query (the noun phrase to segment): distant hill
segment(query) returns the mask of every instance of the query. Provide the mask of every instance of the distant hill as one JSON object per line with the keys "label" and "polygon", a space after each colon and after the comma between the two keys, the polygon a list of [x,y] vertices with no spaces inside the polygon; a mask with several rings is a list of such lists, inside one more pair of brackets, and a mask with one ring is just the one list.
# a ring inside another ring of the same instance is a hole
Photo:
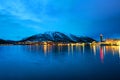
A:
{"label": "distant hill", "polygon": [[90,43],[94,41],[97,41],[89,37],[82,37],[71,34],[66,34],[59,32],[44,32],[46,33],[34,35],[29,37],[22,40],[20,41],[24,42],[27,41],[37,42],[35,41],[39,42],[46,41],[59,42],[68,42],[66,43],[73,42],[81,42]]}
{"label": "distant hill", "polygon": [[9,44],[11,42],[1,39],[0,40],[0,44]]}

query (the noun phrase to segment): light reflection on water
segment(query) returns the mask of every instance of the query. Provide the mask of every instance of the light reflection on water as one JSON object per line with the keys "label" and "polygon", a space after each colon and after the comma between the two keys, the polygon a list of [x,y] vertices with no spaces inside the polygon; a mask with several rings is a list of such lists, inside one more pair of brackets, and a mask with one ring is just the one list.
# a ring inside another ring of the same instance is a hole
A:
{"label": "light reflection on water", "polygon": [[64,53],[64,52],[69,55],[69,54],[73,54],[77,52],[79,53],[83,53],[84,55],[84,46],[56,46],[48,45],[36,46],[31,46],[33,45],[24,47],[24,49],[28,50],[26,51],[35,52],[33,51],[38,52],[44,53],[44,55],[50,54],[51,52],[51,54],[54,53]]}
{"label": "light reflection on water", "polygon": [[104,63],[104,57],[107,55],[111,55],[111,53],[113,57],[116,56],[118,56],[120,59],[120,46],[94,46],[96,45],[91,46],[87,45],[89,46],[86,46],[82,45],[84,46],[78,45],[73,45],[69,46],[71,45],[61,46],[63,45],[58,46],[46,45],[38,46],[34,46],[30,45],[32,46],[29,45],[29,46],[22,47],[27,50],[25,51],[35,52],[42,53],[46,56],[50,54],[64,53],[70,55],[79,54],[83,54],[83,55],[87,53],[88,55],[88,53],[93,55],[94,56],[100,55],[99,56],[99,57],[102,63],[103,61]]}
{"label": "light reflection on water", "polygon": [[37,77],[40,78],[41,76],[45,76],[45,77],[49,75],[53,77],[56,76],[69,76],[73,77],[73,76],[81,79],[85,79],[92,78],[92,80],[98,80],[98,78],[105,79],[109,79],[109,80],[114,77],[114,78],[118,79],[119,78],[120,80],[120,77],[116,75],[120,74],[120,68],[119,70],[120,64],[120,46],[93,46],[75,45],[68,45],[64,46],[60,45],[59,46],[45,45],[38,46],[28,45],[21,46],[23,45],[20,46],[0,46],[0,64],[1,62],[0,69],[0,79],[3,80],[4,77],[10,79],[16,77],[16,78],[27,77],[27,78],[31,76],[33,79]]}

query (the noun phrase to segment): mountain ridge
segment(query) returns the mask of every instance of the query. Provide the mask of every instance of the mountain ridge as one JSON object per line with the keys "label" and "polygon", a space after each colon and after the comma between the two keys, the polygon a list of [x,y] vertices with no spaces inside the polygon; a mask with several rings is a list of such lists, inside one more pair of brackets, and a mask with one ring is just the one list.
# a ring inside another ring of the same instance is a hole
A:
{"label": "mountain ridge", "polygon": [[45,41],[60,42],[81,42],[90,43],[94,41],[97,41],[89,37],[78,36],[71,34],[67,34],[56,31],[54,32],[47,32],[34,35],[33,35],[22,40],[21,39],[22,42],[27,41],[34,41],[32,42],[36,41],[40,42]]}
{"label": "mountain ridge", "polygon": [[27,37],[23,39],[18,41],[8,40],[0,39],[0,44],[15,44],[21,42],[47,42],[48,41],[55,42],[70,43],[92,43],[93,41],[97,41],[89,37],[83,36],[77,36],[73,34],[67,34],[60,32],[57,31],[53,32],[48,31],[50,32],[48,32],[41,33],[39,34],[33,35],[29,37]]}

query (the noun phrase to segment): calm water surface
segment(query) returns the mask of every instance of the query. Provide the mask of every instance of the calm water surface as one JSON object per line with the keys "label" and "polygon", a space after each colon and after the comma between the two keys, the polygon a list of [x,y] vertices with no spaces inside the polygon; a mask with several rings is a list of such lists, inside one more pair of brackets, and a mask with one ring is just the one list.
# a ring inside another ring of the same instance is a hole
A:
{"label": "calm water surface", "polygon": [[19,46],[0,46],[0,80],[5,80],[7,79],[11,80],[15,79],[19,80],[24,79],[48,79],[46,78],[53,79],[76,79],[95,80],[105,79],[108,80],[120,80],[120,46],[49,46],[45,45],[41,46],[21,46],[17,45]]}

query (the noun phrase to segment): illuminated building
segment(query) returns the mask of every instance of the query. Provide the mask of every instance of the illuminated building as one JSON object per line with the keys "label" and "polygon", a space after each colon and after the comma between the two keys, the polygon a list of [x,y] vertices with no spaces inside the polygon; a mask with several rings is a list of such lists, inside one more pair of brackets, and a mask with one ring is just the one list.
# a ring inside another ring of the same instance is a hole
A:
{"label": "illuminated building", "polygon": [[120,45],[120,39],[107,39],[105,42],[106,44],[113,45]]}
{"label": "illuminated building", "polygon": [[103,40],[103,36],[104,35],[100,34],[100,43],[99,41],[100,45],[104,45],[107,46],[105,45],[114,46],[120,46],[120,39],[109,39]]}

